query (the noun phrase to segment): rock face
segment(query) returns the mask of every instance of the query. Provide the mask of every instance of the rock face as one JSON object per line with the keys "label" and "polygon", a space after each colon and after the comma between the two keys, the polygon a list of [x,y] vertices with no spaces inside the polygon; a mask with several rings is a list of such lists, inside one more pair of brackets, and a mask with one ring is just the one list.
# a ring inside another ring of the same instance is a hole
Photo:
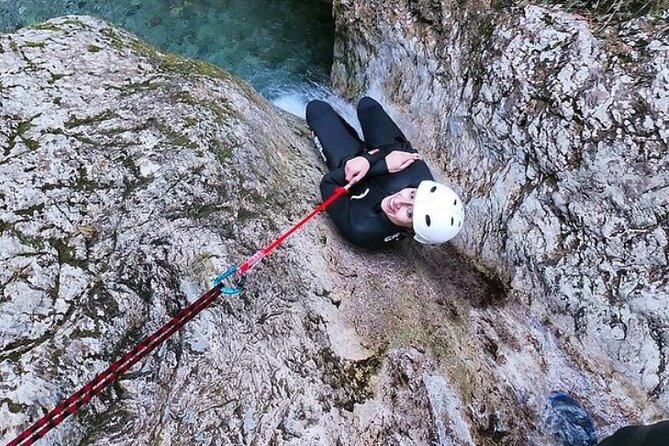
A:
{"label": "rock face", "polygon": [[[559,338],[560,348],[592,380],[613,380],[619,382],[605,390],[613,398],[619,386],[643,392],[627,421],[645,422],[669,415],[667,328],[669,324],[669,269],[667,265],[669,216],[669,38],[665,30],[669,12],[615,25],[598,23],[577,15],[535,6],[504,8],[497,2],[473,1],[334,1],[337,30],[332,82],[350,98],[368,93],[395,106],[397,118],[446,183],[453,185],[466,198],[468,217],[463,236],[456,242],[458,250],[501,277],[521,305]],[[599,402],[599,390],[586,386],[581,396],[592,411]],[[606,432],[618,426],[610,413],[597,423]]]}
{"label": "rock face", "polygon": [[[0,441],[4,444],[206,290],[217,273],[246,258],[315,206],[321,167],[304,122],[278,110],[238,80],[212,66],[164,54],[111,25],[86,17],[66,17],[0,37],[0,316]],[[553,336],[514,302],[499,308],[504,293],[452,250],[419,250],[410,244],[392,253],[365,253],[341,241],[323,216],[303,228],[252,272],[243,295],[216,303],[99,397],[49,434],[40,444],[283,445],[371,445],[494,444],[500,437],[511,443],[538,436],[534,425],[545,401],[533,395],[534,388],[590,385],[581,372],[564,364]],[[635,396],[621,388],[614,403],[629,411]],[[539,367],[537,350],[557,357],[551,364]],[[530,392],[521,389],[528,376],[535,378]],[[519,363],[528,371],[513,378]],[[516,339],[533,339],[531,347]]]}
{"label": "rock face", "polygon": [[[0,433],[3,445],[208,288],[214,275],[255,252],[318,202],[317,185],[322,173],[304,122],[278,110],[244,84],[218,68],[162,53],[111,25],[86,17],[66,17],[0,37]],[[41,444],[145,445],[308,444],[424,444],[432,438],[430,397],[421,374],[437,375],[425,354],[408,346],[385,352],[361,345],[353,327],[334,304],[351,292],[352,272],[367,278],[383,264],[390,270],[375,277],[388,284],[395,268],[412,268],[399,257],[377,257],[351,251],[345,273],[340,273],[338,252],[351,249],[337,239],[321,216],[254,269],[243,295],[216,303],[98,398],[41,440]],[[387,291],[401,296],[409,291],[403,283],[370,290],[364,298],[373,301]]]}
{"label": "rock face", "polygon": [[[321,215],[253,270],[242,296],[220,300],[114,386],[42,440],[43,444],[304,445],[491,445],[546,444],[539,422],[548,391],[562,389],[593,396],[586,404],[604,431],[637,419],[659,416],[664,406],[662,385],[654,402],[631,369],[633,354],[623,351],[606,361],[592,351],[607,338],[591,331],[574,333],[565,292],[547,286],[567,264],[582,255],[582,269],[600,265],[586,240],[556,261],[557,249],[529,244],[535,233],[511,240],[499,251],[505,221],[518,225],[549,222],[538,210],[565,173],[548,178],[537,159],[529,186],[524,186],[525,158],[509,141],[497,147],[494,126],[484,129],[479,121],[516,110],[503,99],[465,119],[475,94],[484,97],[485,87],[457,75],[469,64],[456,53],[432,53],[429,38],[446,34],[450,11],[433,1],[382,9],[375,2],[335,3],[342,48],[345,22],[358,42],[350,45],[350,60],[370,61],[369,75],[389,98],[420,112],[413,136],[438,171],[454,176],[470,203],[470,226],[457,248],[497,271],[519,291],[531,279],[538,291],[508,297],[502,284],[477,271],[453,247],[420,247],[408,243],[392,253],[366,253],[343,242]],[[0,37],[0,388],[0,441],[6,442],[207,289],[213,275],[246,258],[315,206],[321,169],[304,122],[280,111],[223,70],[162,53],[111,25],[87,17],[66,17]],[[647,348],[645,376],[660,376],[652,367],[657,343],[644,343],[645,317],[627,298],[616,305],[628,313],[621,348]],[[614,309],[593,292],[580,320],[590,325],[591,308]],[[347,90],[353,94],[368,86],[364,72],[351,70]],[[607,201],[585,189],[577,195],[582,211]],[[412,56],[385,78],[378,71],[396,55]],[[603,227],[584,227],[573,234],[596,238]],[[335,65],[335,79],[342,79],[342,56]],[[660,166],[664,152],[645,167]],[[591,284],[604,279],[587,271]],[[560,225],[540,226],[548,235]],[[456,45],[459,30],[448,28]],[[629,293],[648,293],[643,284]],[[409,103],[410,89],[421,104]],[[653,279],[666,280],[664,268]],[[661,325],[664,312],[653,312]],[[431,94],[417,87],[431,85]]]}

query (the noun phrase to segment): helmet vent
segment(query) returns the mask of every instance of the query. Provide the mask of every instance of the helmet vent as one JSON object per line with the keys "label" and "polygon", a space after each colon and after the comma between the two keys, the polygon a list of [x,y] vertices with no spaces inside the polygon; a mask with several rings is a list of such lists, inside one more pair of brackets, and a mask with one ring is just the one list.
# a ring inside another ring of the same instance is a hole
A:
{"label": "helmet vent", "polygon": [[455,218],[451,217],[451,226],[455,225],[454,224],[454,219]]}
{"label": "helmet vent", "polygon": [[459,221],[458,226],[459,227],[461,227],[462,221]]}
{"label": "helmet vent", "polygon": [[437,189],[436,185],[435,187],[434,185],[430,190],[431,193],[435,192]]}
{"label": "helmet vent", "polygon": [[454,206],[457,206],[457,199],[455,199],[454,202]]}
{"label": "helmet vent", "polygon": [[426,225],[429,227],[431,224],[431,219],[429,215],[426,215],[425,217]]}

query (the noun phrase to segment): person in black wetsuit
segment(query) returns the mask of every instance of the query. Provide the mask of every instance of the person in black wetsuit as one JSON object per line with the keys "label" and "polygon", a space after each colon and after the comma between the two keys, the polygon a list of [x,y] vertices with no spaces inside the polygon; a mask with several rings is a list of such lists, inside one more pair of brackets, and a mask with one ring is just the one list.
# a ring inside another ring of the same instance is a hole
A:
{"label": "person in black wetsuit", "polygon": [[355,245],[372,249],[382,248],[411,234],[418,242],[432,244],[446,242],[455,236],[462,227],[464,216],[463,203],[452,189],[435,182],[427,166],[400,130],[379,104],[373,98],[365,97],[358,102],[357,113],[364,135],[364,143],[355,130],[325,102],[316,100],[309,103],[306,109],[306,121],[314,133],[316,144],[330,171],[323,179],[320,187],[323,199],[332,195],[337,187],[353,184],[348,195],[340,198],[329,206],[328,213],[343,236]]}

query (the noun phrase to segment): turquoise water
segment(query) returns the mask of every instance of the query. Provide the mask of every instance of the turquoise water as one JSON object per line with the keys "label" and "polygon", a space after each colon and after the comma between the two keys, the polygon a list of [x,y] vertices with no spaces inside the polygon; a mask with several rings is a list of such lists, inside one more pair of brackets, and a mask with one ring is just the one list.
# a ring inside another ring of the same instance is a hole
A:
{"label": "turquoise water", "polygon": [[219,65],[243,78],[269,99],[285,98],[291,92],[310,91],[314,86],[327,84],[333,55],[334,26],[329,3],[319,0],[0,0],[0,32],[6,32],[54,17],[69,14],[84,14],[97,16],[121,26],[163,49],[192,58],[203,60]]}

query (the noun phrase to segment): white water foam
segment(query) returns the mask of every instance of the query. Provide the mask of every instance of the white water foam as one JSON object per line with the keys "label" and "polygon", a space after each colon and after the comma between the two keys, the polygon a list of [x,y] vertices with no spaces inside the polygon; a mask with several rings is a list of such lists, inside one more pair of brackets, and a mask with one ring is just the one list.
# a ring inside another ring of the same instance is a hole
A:
{"label": "white water foam", "polygon": [[363,135],[356,115],[355,104],[353,104],[331,90],[326,86],[319,84],[313,83],[290,87],[269,96],[270,101],[278,107],[290,113],[303,119],[306,119],[306,105],[312,100],[321,100],[327,102],[358,131],[359,135]]}

